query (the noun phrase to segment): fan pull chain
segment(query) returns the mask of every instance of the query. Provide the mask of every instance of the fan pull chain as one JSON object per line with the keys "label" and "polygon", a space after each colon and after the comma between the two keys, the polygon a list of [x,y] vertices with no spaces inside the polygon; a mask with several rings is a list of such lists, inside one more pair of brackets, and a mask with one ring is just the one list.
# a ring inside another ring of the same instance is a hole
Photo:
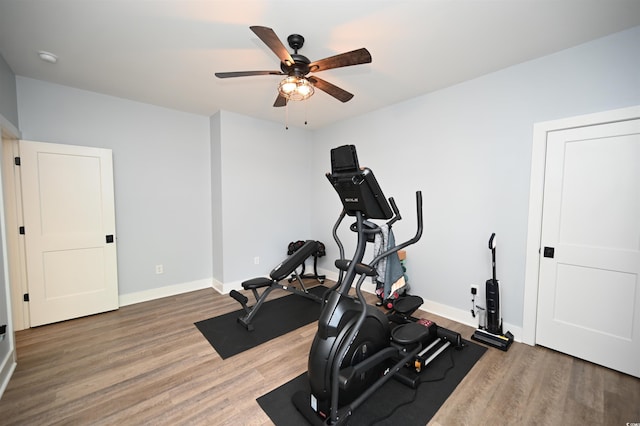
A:
{"label": "fan pull chain", "polygon": [[288,130],[288,102],[286,102],[285,105],[285,129]]}

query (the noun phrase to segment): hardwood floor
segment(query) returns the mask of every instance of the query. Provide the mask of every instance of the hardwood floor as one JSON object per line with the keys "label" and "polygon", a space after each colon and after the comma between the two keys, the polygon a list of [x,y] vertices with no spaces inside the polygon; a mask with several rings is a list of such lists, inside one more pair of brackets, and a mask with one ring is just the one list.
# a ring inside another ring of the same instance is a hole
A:
{"label": "hardwood floor", "polygon": [[[239,309],[239,305],[229,297],[207,289],[121,308],[117,311],[16,332],[18,366],[0,402],[0,425],[165,425],[188,424],[224,425],[267,425],[272,424],[256,402],[257,398],[305,371],[308,351],[316,328],[314,323],[248,351],[223,361],[193,324],[198,321]],[[490,348],[429,423],[435,425],[502,425],[525,424],[564,425],[624,425],[628,422],[640,422],[640,380],[543,348],[514,343],[507,353]],[[468,339],[473,331],[470,327],[425,314],[443,326],[456,330]]]}

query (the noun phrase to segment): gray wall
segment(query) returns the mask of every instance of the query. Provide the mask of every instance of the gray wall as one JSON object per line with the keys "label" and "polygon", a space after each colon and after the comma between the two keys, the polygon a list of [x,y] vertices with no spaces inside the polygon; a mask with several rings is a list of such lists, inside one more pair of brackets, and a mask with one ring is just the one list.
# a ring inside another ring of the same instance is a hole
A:
{"label": "gray wall", "polygon": [[[221,190],[220,196],[222,239],[222,275],[214,277],[225,284],[225,290],[230,286],[238,286],[240,282],[249,277],[266,275],[285,258],[289,242],[311,238],[311,213],[314,209],[312,193],[310,189],[311,149],[311,137],[308,131],[291,127],[287,130],[284,124],[255,119],[222,110],[220,114],[220,153],[221,163],[220,168]],[[214,235],[214,247],[219,245]],[[259,264],[254,263],[255,257],[259,257]]]}
{"label": "gray wall", "polygon": [[[120,295],[145,291],[171,285],[211,279],[212,261],[211,234],[211,188],[209,122],[208,118],[98,94],[26,78],[17,77],[20,120],[23,139],[75,145],[93,146],[113,149],[119,288]],[[156,264],[164,264],[164,274],[155,275]]]}
{"label": "gray wall", "polygon": [[217,289],[222,290],[224,282],[224,278],[223,274],[224,270],[223,261],[224,252],[223,247],[223,221],[222,191],[222,159],[221,111],[210,117],[211,170],[212,208],[212,275]]}
{"label": "gray wall", "polygon": [[16,86],[16,81],[14,73],[1,55],[0,56],[0,115],[10,122],[15,128],[19,128]]}
{"label": "gray wall", "polygon": [[[373,169],[387,197],[394,196],[406,219],[394,227],[398,239],[409,237],[415,228],[414,190],[423,190],[425,229],[421,242],[408,249],[408,272],[414,292],[435,303],[435,307],[471,322],[470,284],[482,285],[491,275],[490,252],[487,245],[491,232],[497,233],[497,271],[503,287],[504,322],[522,327],[530,168],[533,124],[538,122],[640,104],[640,26],[627,31],[491,74],[320,130],[314,135],[314,202],[335,213],[332,217],[314,211],[311,220],[313,233],[329,241],[331,227],[340,208],[337,197],[321,175],[329,168],[329,149],[344,144],[356,144],[361,164]],[[328,262],[337,255],[333,245],[322,264],[330,270]]]}

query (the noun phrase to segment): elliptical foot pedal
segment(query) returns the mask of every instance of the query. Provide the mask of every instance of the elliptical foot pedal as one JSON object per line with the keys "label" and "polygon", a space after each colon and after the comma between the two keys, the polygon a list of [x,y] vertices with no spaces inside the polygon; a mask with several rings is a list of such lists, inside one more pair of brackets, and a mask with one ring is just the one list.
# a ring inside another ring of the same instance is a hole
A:
{"label": "elliptical foot pedal", "polygon": [[399,326],[393,329],[391,333],[391,338],[394,343],[407,346],[423,341],[432,340],[435,336],[436,331],[434,323],[432,327],[428,327],[417,323],[411,322]]}
{"label": "elliptical foot pedal", "polygon": [[401,297],[394,302],[393,308],[396,312],[405,316],[409,316],[413,314],[423,303],[423,299],[419,296],[413,295],[408,295]]}

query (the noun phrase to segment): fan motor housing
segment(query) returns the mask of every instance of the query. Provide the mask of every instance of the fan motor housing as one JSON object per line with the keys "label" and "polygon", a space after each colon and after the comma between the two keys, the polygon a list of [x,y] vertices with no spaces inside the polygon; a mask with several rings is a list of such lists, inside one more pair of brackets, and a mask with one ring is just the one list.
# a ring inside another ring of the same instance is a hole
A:
{"label": "fan motor housing", "polygon": [[294,75],[299,77],[304,76],[310,72],[309,66],[310,60],[306,57],[302,55],[296,54],[290,54],[294,61],[294,63],[288,66],[285,62],[281,62],[281,70],[285,73],[289,75]]}

